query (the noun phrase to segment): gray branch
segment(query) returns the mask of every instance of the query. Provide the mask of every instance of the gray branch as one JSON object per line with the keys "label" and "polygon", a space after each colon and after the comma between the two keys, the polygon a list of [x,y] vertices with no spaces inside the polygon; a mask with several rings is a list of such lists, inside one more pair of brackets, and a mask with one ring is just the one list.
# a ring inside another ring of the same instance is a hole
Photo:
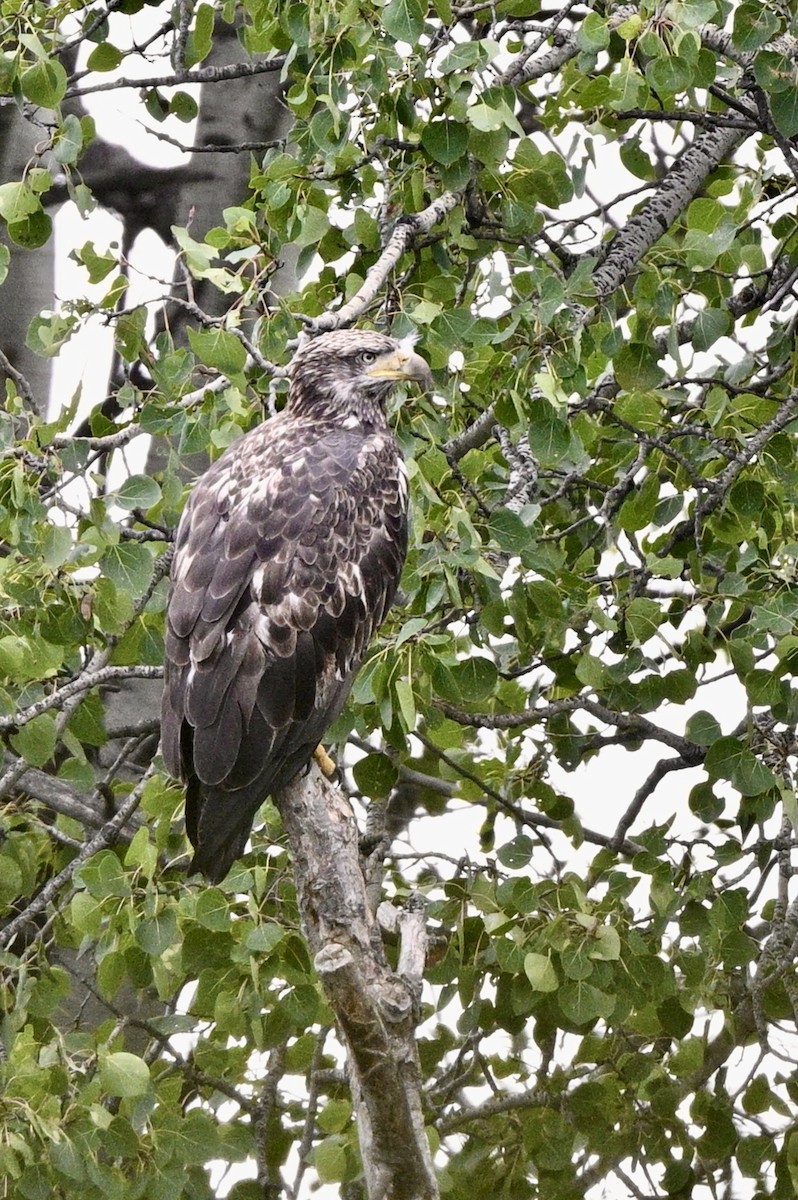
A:
{"label": "gray branch", "polygon": [[462,199],[459,193],[445,192],[419,213],[401,218],[396,224],[385,248],[376,263],[372,266],[357,293],[339,309],[322,314],[308,324],[308,330],[316,333],[348,327],[361,317],[379,295],[387,280],[405,252],[410,248],[418,236],[427,233],[453,210]]}
{"label": "gray branch", "polygon": [[708,177],[733,151],[744,139],[744,131],[725,127],[703,131],[673,165],[661,185],[641,211],[632,217],[620,233],[613,239],[603,260],[593,273],[593,280],[598,298],[604,299],[612,295],[626,280],[647,251],[664,235],[704,185]]}
{"label": "gray branch", "polygon": [[75,857],[39,891],[33,900],[11,921],[0,931],[0,947],[6,948],[26,926],[55,899],[63,886],[71,881],[79,867],[100,850],[113,846],[119,838],[122,830],[137,809],[148,781],[155,772],[155,767],[151,764],[114,816],[86,843]]}
{"label": "gray branch", "polygon": [[[394,973],[385,961],[379,931],[369,907],[359,854],[357,826],[347,800],[313,765],[307,775],[295,781],[275,798],[283,817],[291,849],[305,934],[327,997],[335,1013],[346,1050],[369,1200],[438,1200],[438,1190],[426,1136],[421,1101],[420,1070],[414,1036],[417,1019],[416,985]],[[402,935],[407,948],[403,964],[413,977],[417,972],[418,916],[408,916]]]}

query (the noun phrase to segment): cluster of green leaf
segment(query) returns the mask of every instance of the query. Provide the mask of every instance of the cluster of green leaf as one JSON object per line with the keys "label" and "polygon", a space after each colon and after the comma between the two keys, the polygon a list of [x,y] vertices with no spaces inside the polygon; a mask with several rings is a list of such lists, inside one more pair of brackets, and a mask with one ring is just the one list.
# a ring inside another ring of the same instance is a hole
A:
{"label": "cluster of green leaf", "polygon": [[[689,1196],[730,1176],[756,1196],[793,1196],[798,1176],[794,1125],[798,1096],[788,1068],[739,1049],[795,1033],[792,756],[795,747],[797,387],[793,306],[797,101],[794,19],[784,5],[687,0],[551,14],[531,0],[461,10],[447,2],[268,4],[223,5],[248,54],[280,57],[294,125],[289,143],[252,156],[249,192],[204,236],[174,231],[184,270],[226,297],[224,319],[197,313],[186,343],[148,334],[144,307],[127,307],[119,254],[86,240],[74,256],[105,297],[45,309],[30,325],[29,347],[50,358],[98,311],[112,327],[122,375],[118,417],[98,405],[77,437],[71,408],[46,423],[11,374],[0,432],[0,723],[5,741],[0,896],[18,925],[2,944],[4,1040],[0,1173],[6,1196],[210,1196],[206,1162],[252,1159],[275,1196],[289,1168],[352,1187],[359,1168],[349,1097],[326,1041],[331,1020],[301,940],[289,868],[271,809],[252,850],[220,889],[197,890],[170,865],[182,853],[177,790],[156,774],[145,786],[140,823],[77,867],[78,846],[129,793],[154,749],[154,711],[118,739],[108,730],[108,694],[91,687],[92,672],[157,666],[162,657],[163,551],[184,499],[181,459],[217,453],[262,416],[265,395],[300,331],[378,275],[395,225],[447,194],[453,202],[404,252],[361,319],[418,335],[438,391],[399,406],[394,418],[413,481],[414,524],[401,601],[366,664],[334,733],[373,745],[354,770],[354,787],[379,805],[414,771],[415,800],[436,815],[455,798],[479,810],[483,842],[426,855],[414,874],[397,858],[385,886],[396,899],[424,891],[441,953],[429,970],[421,1053],[428,1121],[447,1195],[583,1197],[592,1186],[633,1173],[645,1195]],[[74,106],[88,85],[69,64],[68,6],[1,4],[0,103],[39,110],[43,139],[23,178],[0,181],[0,213],[15,253],[49,239],[48,196],[57,163],[81,212],[92,206],[79,166],[94,123]],[[169,443],[161,468],[107,489],[108,458],[141,433]],[[81,13],[93,73],[122,71],[134,53],[95,8]],[[578,792],[576,769],[618,746],[628,751],[612,808]],[[185,76],[213,55],[214,11],[203,3],[175,38]],[[261,295],[288,245],[310,279],[265,310]],[[151,116],[193,116],[190,96],[148,84],[144,100]],[[73,1011],[79,962],[94,961],[100,1020]],[[41,770],[61,789],[55,811],[33,777]],[[728,708],[717,712],[705,688],[726,679]],[[129,1016],[129,993],[146,996],[144,1015]],[[36,897],[56,877],[62,885],[39,909]],[[666,775],[683,802],[661,801]],[[12,255],[0,244],[0,284]]]}

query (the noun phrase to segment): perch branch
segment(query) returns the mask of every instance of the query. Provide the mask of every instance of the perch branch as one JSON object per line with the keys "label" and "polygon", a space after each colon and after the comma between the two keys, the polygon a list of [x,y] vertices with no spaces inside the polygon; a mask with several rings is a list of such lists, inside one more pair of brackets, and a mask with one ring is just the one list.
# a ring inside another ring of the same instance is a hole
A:
{"label": "perch branch", "polygon": [[[420,1071],[414,1037],[417,1014],[416,988],[391,970],[385,959],[379,934],[368,903],[360,862],[356,822],[344,796],[313,765],[308,774],[295,781],[275,797],[286,827],[293,858],[304,929],[325,992],[334,1011],[346,1048],[369,1200],[437,1200],[438,1191],[425,1133],[421,1102]],[[408,955],[408,965],[416,971],[415,955]]]}

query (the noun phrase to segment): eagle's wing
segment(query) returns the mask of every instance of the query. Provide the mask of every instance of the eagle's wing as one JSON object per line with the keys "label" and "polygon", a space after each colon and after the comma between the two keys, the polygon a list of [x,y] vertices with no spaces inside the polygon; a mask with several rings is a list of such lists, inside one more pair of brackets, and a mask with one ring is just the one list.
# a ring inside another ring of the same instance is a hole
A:
{"label": "eagle's wing", "polygon": [[404,465],[391,434],[319,426],[288,415],[272,419],[232,446],[195,486],[178,531],[167,620],[165,688],[162,715],[162,751],[170,772],[187,780],[187,831],[196,851],[193,867],[219,881],[244,848],[257,809],[268,794],[287,784],[310,758],[324,731],[340,712],[371,637],[391,606],[405,554],[407,489]]}

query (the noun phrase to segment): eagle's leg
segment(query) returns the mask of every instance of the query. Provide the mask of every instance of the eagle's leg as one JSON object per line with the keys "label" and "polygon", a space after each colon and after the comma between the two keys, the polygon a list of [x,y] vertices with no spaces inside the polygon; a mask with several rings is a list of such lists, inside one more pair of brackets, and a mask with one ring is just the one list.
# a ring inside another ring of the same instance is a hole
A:
{"label": "eagle's leg", "polygon": [[326,778],[331,779],[335,776],[337,769],[336,764],[327,752],[322,744],[319,744],[314,751],[313,757]]}

